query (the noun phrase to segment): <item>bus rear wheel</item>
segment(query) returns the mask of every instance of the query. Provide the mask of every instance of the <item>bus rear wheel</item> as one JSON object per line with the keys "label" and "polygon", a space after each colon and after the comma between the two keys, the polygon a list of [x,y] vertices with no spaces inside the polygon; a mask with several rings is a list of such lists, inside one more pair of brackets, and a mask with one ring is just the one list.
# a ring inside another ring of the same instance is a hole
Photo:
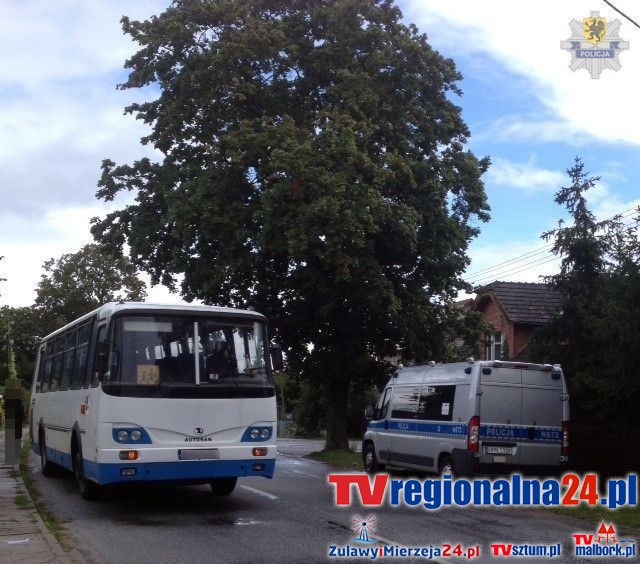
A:
{"label": "bus rear wheel", "polygon": [[230,495],[234,490],[236,486],[237,481],[237,477],[229,477],[225,478],[218,478],[211,481],[210,484],[211,489],[214,496],[223,496]]}
{"label": "bus rear wheel", "polygon": [[74,449],[73,460],[73,468],[81,497],[85,500],[90,501],[97,499],[100,494],[100,487],[96,484],[85,477],[84,471],[83,458],[80,448],[76,445]]}
{"label": "bus rear wheel", "polygon": [[54,463],[48,460],[46,446],[46,441],[44,431],[42,428],[39,433],[40,461],[42,474],[46,477],[54,477],[56,474],[56,467]]}

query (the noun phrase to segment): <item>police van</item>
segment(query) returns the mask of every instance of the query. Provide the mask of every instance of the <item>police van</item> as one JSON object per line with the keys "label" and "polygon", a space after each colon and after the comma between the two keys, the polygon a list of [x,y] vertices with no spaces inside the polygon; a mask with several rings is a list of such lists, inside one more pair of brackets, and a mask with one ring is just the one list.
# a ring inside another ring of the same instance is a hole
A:
{"label": "police van", "polygon": [[391,465],[448,474],[468,475],[478,471],[504,471],[513,469],[558,472],[568,463],[569,431],[569,404],[565,380],[560,366],[504,361],[475,361],[469,358],[468,362],[408,367],[395,372],[382,393],[376,406],[367,406],[366,416],[368,423],[362,446],[363,460],[366,471],[372,473]]}

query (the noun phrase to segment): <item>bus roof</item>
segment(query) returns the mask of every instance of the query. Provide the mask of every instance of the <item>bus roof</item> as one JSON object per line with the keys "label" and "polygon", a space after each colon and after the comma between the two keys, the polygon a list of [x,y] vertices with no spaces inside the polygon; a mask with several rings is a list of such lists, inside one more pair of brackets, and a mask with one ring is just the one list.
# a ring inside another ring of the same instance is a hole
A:
{"label": "bus roof", "polygon": [[266,319],[263,315],[255,311],[225,307],[187,304],[157,304],[142,302],[130,302],[120,301],[118,302],[109,302],[82,316],[44,337],[43,340],[51,338],[64,331],[71,326],[95,316],[99,319],[104,319],[109,318],[116,313],[124,312],[153,314],[182,313],[204,314],[211,315],[220,314],[227,317],[245,317],[258,320],[265,321]]}

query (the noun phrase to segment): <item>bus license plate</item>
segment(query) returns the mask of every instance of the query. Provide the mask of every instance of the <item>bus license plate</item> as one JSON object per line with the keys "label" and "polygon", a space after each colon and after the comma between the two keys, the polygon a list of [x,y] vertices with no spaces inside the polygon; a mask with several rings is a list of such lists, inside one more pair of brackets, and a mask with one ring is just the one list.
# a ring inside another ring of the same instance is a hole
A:
{"label": "bus license plate", "polygon": [[184,449],[178,450],[178,460],[217,460],[220,458],[219,449],[213,448],[214,449],[208,448],[210,449]]}

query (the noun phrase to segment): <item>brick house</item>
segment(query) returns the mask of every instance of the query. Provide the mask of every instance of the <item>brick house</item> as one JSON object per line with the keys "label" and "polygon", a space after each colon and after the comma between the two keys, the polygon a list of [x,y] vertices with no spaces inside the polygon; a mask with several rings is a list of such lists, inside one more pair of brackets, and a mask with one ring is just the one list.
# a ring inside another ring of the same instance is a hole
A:
{"label": "brick house", "polygon": [[509,359],[527,360],[528,343],[535,330],[548,323],[553,315],[560,310],[563,301],[560,293],[546,284],[496,281],[476,289],[476,296],[472,304],[466,306],[473,310],[481,312],[493,328],[490,340],[483,351],[483,360],[494,360],[502,358],[506,345],[506,354]]}

